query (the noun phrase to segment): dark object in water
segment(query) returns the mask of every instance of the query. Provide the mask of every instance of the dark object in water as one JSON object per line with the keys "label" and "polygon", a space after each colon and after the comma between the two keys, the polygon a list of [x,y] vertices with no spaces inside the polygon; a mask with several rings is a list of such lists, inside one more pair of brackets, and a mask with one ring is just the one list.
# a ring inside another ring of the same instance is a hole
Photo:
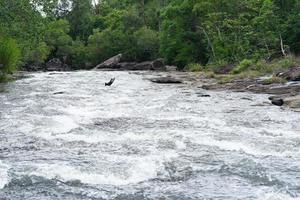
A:
{"label": "dark object in water", "polygon": [[115,79],[116,78],[112,78],[108,83],[105,83],[105,86],[110,86],[114,83]]}
{"label": "dark object in water", "polygon": [[280,106],[282,106],[284,103],[283,99],[274,99],[271,101],[273,105]]}

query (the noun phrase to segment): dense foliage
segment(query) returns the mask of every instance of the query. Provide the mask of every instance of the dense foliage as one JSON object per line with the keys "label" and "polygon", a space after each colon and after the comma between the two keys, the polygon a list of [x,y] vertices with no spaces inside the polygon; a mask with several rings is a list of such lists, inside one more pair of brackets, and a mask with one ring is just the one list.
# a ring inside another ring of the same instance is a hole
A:
{"label": "dense foliage", "polygon": [[[162,57],[169,63],[182,67],[192,63],[197,63],[210,66],[217,65],[221,66],[232,63],[238,63],[243,60],[247,61],[270,60],[290,54],[300,54],[300,0],[163,0],[103,0],[99,1],[91,0],[9,0],[0,2],[0,35],[6,45],[12,46],[7,51],[11,52],[18,48],[22,51],[20,65],[39,65],[52,58],[58,58],[66,60],[76,69],[92,66],[110,57],[120,53],[124,54],[126,60],[144,61]],[[0,55],[2,59],[11,53],[4,52],[2,44]],[[9,69],[16,67],[16,57],[11,62]]]}

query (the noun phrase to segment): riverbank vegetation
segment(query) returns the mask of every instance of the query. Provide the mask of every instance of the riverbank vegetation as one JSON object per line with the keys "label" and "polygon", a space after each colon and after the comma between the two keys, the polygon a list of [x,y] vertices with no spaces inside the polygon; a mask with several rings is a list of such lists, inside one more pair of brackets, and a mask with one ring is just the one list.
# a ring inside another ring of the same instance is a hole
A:
{"label": "riverbank vegetation", "polygon": [[222,71],[226,68],[231,67],[230,71],[231,75],[255,74],[273,73],[280,67],[285,68],[298,62],[290,55],[298,55],[300,51],[300,0],[283,1],[279,0],[130,0],[123,1],[111,0],[94,1],[90,0],[31,0],[0,1],[0,35],[2,43],[7,44],[1,47],[0,55],[3,73],[12,72],[17,65],[26,69],[26,66],[41,65],[52,58],[59,58],[75,69],[87,69],[99,63],[112,56],[122,53],[127,61],[141,61],[150,60],[160,57],[164,58],[168,64],[177,66],[181,69],[185,68],[192,71],[206,70],[211,71]]}

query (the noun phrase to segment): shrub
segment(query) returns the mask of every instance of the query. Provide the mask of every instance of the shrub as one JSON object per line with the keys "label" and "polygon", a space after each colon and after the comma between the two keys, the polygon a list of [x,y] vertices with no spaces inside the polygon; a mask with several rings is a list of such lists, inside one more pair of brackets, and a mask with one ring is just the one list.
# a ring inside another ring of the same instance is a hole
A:
{"label": "shrub", "polygon": [[204,69],[204,68],[201,64],[197,63],[191,63],[186,66],[186,70],[192,72],[197,72],[205,70]]}
{"label": "shrub", "polygon": [[294,67],[298,64],[297,63],[292,57],[289,57],[279,60],[277,64],[279,68],[287,69],[293,67]]}
{"label": "shrub", "polygon": [[244,60],[240,62],[240,64],[233,69],[233,73],[236,74],[238,74],[244,71],[249,69],[254,64],[252,60],[244,59]]}
{"label": "shrub", "polygon": [[50,49],[45,42],[39,42],[36,47],[28,52],[27,55],[24,55],[25,58],[24,59],[27,63],[40,64],[42,64],[48,57],[50,53]]}
{"label": "shrub", "polygon": [[282,83],[280,84],[285,83],[288,81],[284,79],[279,77],[274,76],[268,79],[265,79],[263,82],[264,85],[268,85],[276,83]]}
{"label": "shrub", "polygon": [[17,68],[18,63],[20,58],[20,51],[15,40],[9,38],[5,38],[1,40],[0,41],[0,64],[2,65],[0,68],[1,73],[2,71],[2,75],[14,72]]}

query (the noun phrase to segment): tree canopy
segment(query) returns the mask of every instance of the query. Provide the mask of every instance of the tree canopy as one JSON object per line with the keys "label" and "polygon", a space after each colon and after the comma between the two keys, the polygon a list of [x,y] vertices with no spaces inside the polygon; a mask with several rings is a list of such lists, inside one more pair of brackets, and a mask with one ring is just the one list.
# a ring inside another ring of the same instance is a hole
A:
{"label": "tree canopy", "polygon": [[10,0],[8,1],[0,1],[0,40],[6,41],[12,39],[16,44],[11,43],[14,47],[18,46],[21,53],[18,65],[40,64],[52,58],[68,57],[71,61],[73,69],[84,68],[88,63],[94,65],[110,57],[120,53],[124,54],[127,61],[141,61],[154,59],[160,57],[164,58],[168,63],[183,67],[190,63],[212,64],[225,63],[235,63],[245,59],[266,60],[292,53],[297,55],[300,51],[300,0],[157,0],[103,0],[98,3],[91,0]]}

